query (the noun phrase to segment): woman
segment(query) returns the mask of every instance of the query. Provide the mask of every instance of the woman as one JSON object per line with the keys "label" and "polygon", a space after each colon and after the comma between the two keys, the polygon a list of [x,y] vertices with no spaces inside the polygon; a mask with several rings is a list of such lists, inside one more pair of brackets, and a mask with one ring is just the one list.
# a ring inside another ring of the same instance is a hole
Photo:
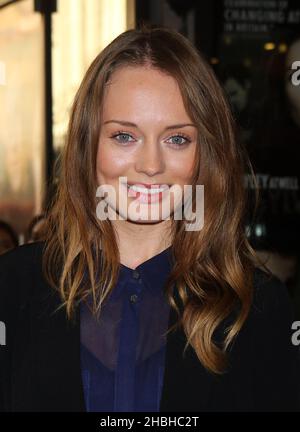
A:
{"label": "woman", "polygon": [[[291,308],[285,288],[278,280],[255,267],[253,252],[246,239],[243,223],[245,201],[242,177],[246,158],[234,139],[233,121],[222,91],[210,67],[183,36],[171,30],[143,28],[122,33],[96,57],[85,76],[75,98],[71,115],[67,142],[62,160],[61,179],[56,198],[48,210],[47,222],[48,228],[45,241],[19,247],[16,252],[4,255],[0,261],[1,317],[7,328],[6,348],[1,350],[1,409],[9,411],[234,411],[297,410],[297,352],[290,340],[292,319]],[[205,187],[204,225],[190,227],[191,218],[177,217],[185,203],[201,216],[201,196],[193,193],[199,184]],[[192,185],[193,195],[181,201],[180,193],[185,186]]]}

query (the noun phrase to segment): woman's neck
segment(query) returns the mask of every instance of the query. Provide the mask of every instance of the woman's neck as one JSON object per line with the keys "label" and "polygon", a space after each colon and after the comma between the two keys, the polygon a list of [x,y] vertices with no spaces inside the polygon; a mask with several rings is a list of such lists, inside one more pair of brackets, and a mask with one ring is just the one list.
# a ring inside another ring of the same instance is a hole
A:
{"label": "woman's neck", "polygon": [[171,220],[166,220],[155,223],[148,224],[136,223],[125,220],[113,220],[112,224],[115,230],[120,254],[120,262],[130,268],[135,268],[140,264],[151,258],[166,249],[171,245]]}

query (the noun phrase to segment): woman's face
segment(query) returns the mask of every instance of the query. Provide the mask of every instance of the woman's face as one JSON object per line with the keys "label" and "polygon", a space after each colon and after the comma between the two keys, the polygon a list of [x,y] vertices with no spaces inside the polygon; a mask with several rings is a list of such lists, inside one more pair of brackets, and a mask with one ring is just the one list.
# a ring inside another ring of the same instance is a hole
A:
{"label": "woman's face", "polygon": [[[179,187],[171,189],[172,185],[179,185],[183,192],[183,186],[191,184],[197,141],[197,130],[185,109],[180,91],[175,79],[160,71],[145,67],[126,67],[120,68],[114,72],[106,88],[103,103],[102,119],[97,158],[97,177],[99,185],[108,185],[114,188],[116,195],[116,203],[108,196],[105,200],[113,214],[118,213],[118,218],[132,220],[139,222],[150,222],[164,220],[170,216],[179,203]],[[161,185],[168,185],[164,192],[151,194],[145,189],[128,189],[126,184],[122,184],[119,191],[119,177],[127,177],[127,184],[139,184],[156,185],[156,190]],[[134,219],[131,211],[134,207],[138,211],[139,217]],[[169,191],[174,189],[174,201]],[[165,206],[167,200],[170,204]]]}

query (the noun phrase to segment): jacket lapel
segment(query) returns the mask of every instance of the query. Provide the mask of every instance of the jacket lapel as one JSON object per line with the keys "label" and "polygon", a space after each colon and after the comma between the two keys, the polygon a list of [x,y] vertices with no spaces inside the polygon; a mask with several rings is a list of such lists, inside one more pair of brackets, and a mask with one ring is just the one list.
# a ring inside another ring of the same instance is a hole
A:
{"label": "jacket lapel", "polygon": [[[19,355],[14,355],[17,359],[13,367],[12,400],[12,411],[47,411],[78,412],[85,411],[84,397],[81,379],[80,360],[80,325],[78,311],[74,322],[68,322],[63,309],[54,313],[60,302],[59,294],[49,287],[44,280],[39,279],[36,284],[40,291],[32,299],[20,316],[21,322],[19,326],[23,330],[18,337],[16,346],[20,347]],[[22,319],[24,324],[22,328]]]}
{"label": "jacket lapel", "polygon": [[[183,354],[186,341],[186,337],[182,327],[167,335],[165,370],[160,408],[160,411],[180,412],[199,411],[204,411],[208,410],[210,397],[212,393],[213,375],[207,372],[200,362],[193,348],[188,347],[184,355]],[[169,323],[169,329],[177,320],[177,315],[175,310],[171,308]],[[182,314],[183,308],[177,290],[175,286],[174,293],[174,298]]]}
{"label": "jacket lapel", "polygon": [[[78,412],[85,411],[85,404],[81,377],[80,356],[80,324],[79,309],[76,313],[75,322],[71,322],[66,319],[65,311],[62,309],[53,315],[50,310],[44,314],[45,320],[40,316],[37,321],[40,323],[36,332],[36,355],[37,373],[36,380],[38,381],[42,398],[46,403],[45,409],[49,405],[51,411],[55,409],[57,411],[73,411]],[[52,297],[53,310],[60,305],[60,300],[57,295]]]}

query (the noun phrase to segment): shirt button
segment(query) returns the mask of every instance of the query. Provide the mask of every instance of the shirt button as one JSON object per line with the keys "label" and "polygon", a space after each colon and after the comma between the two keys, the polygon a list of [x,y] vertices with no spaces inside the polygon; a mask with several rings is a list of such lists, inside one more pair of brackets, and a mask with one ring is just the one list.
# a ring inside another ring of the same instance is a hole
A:
{"label": "shirt button", "polygon": [[130,300],[132,303],[136,303],[138,298],[139,297],[135,294],[133,294],[132,296],[131,294]]}
{"label": "shirt button", "polygon": [[133,270],[132,276],[134,279],[138,279],[140,276],[138,271],[137,270]]}

